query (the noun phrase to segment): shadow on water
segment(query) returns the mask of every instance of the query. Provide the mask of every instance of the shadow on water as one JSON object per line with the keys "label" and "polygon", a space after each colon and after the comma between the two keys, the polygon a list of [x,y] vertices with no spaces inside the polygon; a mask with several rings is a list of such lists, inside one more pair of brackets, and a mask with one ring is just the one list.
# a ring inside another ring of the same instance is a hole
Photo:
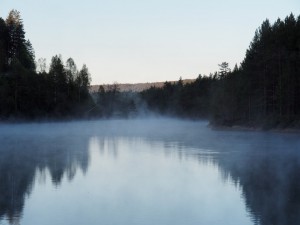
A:
{"label": "shadow on water", "polygon": [[146,121],[109,121],[57,124],[4,126],[0,128],[1,135],[0,140],[0,219],[7,218],[11,224],[20,219],[25,202],[26,196],[30,195],[38,171],[42,172],[48,170],[54,186],[59,186],[64,177],[70,181],[75,177],[78,170],[86,173],[88,169],[90,158],[88,147],[91,143],[98,146],[101,153],[105,148],[109,148],[113,157],[118,157],[118,152],[121,147],[117,140],[121,137],[134,143],[139,140],[152,144],[159,143],[163,144],[166,156],[171,153],[172,149],[176,149],[176,155],[181,159],[193,159],[202,163],[209,162],[217,166],[224,181],[230,181],[241,190],[245,204],[254,224],[268,225],[273,224],[287,225],[300,224],[300,141],[297,134],[225,131],[213,131],[206,127],[206,122],[164,120],[156,121],[152,120]]}

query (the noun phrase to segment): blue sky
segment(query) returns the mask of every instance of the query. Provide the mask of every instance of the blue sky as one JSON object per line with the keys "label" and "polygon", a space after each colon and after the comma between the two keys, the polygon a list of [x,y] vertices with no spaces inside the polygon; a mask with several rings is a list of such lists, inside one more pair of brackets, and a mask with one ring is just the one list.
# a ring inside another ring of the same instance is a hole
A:
{"label": "blue sky", "polygon": [[226,60],[231,67],[243,60],[245,52],[256,30],[267,17],[273,23],[278,17],[283,18],[293,12],[297,17],[300,13],[300,0],[253,0],[249,1],[235,0],[212,0],[208,1],[196,0],[153,0],[149,1],[137,0],[83,0],[79,1],[73,0],[54,0],[50,1],[40,0],[1,0],[0,15],[4,19],[12,8],[20,11],[25,25],[26,36],[32,43],[36,53],[36,58],[45,57],[50,64],[51,57],[56,54],[61,54],[64,60],[72,56],[79,68],[84,62],[90,70],[93,84],[112,83],[130,83],[175,80],[182,78],[194,78],[201,74],[207,74],[218,70],[218,64]]}

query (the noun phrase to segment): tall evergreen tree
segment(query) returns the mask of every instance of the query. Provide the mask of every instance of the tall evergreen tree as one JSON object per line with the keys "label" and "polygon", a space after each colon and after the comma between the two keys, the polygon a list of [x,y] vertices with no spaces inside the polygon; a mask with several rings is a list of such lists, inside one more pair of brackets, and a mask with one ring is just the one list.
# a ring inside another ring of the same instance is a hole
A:
{"label": "tall evergreen tree", "polygon": [[7,70],[8,64],[8,52],[9,36],[8,29],[5,22],[1,17],[0,19],[0,73],[1,73]]}
{"label": "tall evergreen tree", "polygon": [[90,85],[90,74],[86,65],[84,64],[82,68],[79,72],[77,77],[75,81],[78,89],[78,101],[81,102],[83,97],[84,97],[85,99],[88,94],[88,89]]}
{"label": "tall evergreen tree", "polygon": [[8,65],[12,66],[15,61],[19,61],[24,68],[34,71],[35,70],[35,66],[34,59],[35,59],[34,52],[33,48],[30,42],[30,41],[25,39],[25,33],[22,19],[21,18],[20,12],[16,10],[11,10],[6,20],[6,24],[8,32],[9,37],[8,44]]}

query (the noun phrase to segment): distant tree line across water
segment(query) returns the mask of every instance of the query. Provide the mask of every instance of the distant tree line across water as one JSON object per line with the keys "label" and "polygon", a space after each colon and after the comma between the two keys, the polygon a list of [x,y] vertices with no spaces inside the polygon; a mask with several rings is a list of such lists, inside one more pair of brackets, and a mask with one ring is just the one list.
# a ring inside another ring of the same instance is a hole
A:
{"label": "distant tree line across water", "polygon": [[226,62],[221,62],[219,71],[206,76],[201,74],[192,82],[184,84],[180,78],[178,82],[165,82],[164,87],[152,87],[141,92],[120,92],[117,85],[113,85],[107,90],[101,85],[97,93],[89,94],[90,76],[88,69],[85,64],[79,72],[73,59],[69,58],[64,65],[61,56],[53,56],[49,69],[47,73],[45,59],[40,59],[35,63],[33,47],[25,37],[23,22],[18,11],[12,10],[6,20],[0,19],[0,118],[4,119],[12,117],[37,118],[57,118],[80,117],[84,116],[105,118],[116,117],[134,117],[141,114],[147,115],[149,112],[164,115],[197,119],[202,118],[209,118],[213,125],[230,126],[237,125],[269,128],[274,127],[300,127],[300,16],[296,18],[292,13],[283,20],[278,19],[273,25],[267,20],[258,28],[241,64],[236,66],[231,70]]}
{"label": "distant tree line across water", "polygon": [[[253,39],[247,51],[244,59],[240,65],[235,65],[233,70],[230,69],[228,63],[224,62],[219,65],[219,71],[207,76],[200,75],[193,83],[183,84],[181,79],[176,83],[166,82],[162,88],[153,87],[143,91],[138,96],[138,102],[142,102],[144,107],[153,112],[160,114],[191,118],[209,118],[212,124],[220,126],[231,126],[236,125],[267,128],[278,127],[300,127],[300,15],[296,20],[295,15],[291,14],[283,20],[278,19],[274,24],[270,24],[269,20],[265,20],[262,24],[256,31]],[[99,99],[103,99],[104,91],[99,91]]]}

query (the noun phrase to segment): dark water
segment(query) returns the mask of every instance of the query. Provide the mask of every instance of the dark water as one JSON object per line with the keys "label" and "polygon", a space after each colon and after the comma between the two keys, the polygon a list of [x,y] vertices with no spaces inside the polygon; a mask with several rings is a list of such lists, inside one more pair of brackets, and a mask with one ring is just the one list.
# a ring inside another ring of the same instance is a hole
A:
{"label": "dark water", "polygon": [[193,122],[159,119],[161,120],[109,121],[97,121],[48,124],[0,125],[0,225],[12,224],[37,225],[80,225],[84,224],[125,225],[194,225],[204,224],[227,225],[257,224],[267,225],[272,224],[300,224],[300,143],[299,134],[225,131],[214,131],[207,127],[207,122]]}

